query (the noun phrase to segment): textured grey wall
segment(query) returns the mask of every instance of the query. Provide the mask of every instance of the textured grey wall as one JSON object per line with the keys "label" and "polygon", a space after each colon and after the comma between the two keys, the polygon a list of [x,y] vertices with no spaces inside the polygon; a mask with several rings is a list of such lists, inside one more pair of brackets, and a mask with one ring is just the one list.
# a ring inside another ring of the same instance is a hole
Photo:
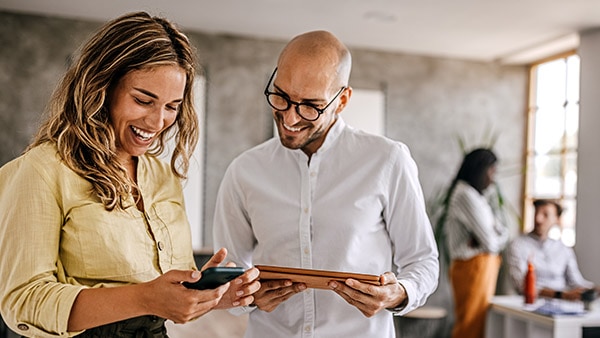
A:
{"label": "textured grey wall", "polygon": [[65,70],[71,55],[78,46],[97,25],[83,22],[45,19],[38,17],[15,15],[0,11],[0,72],[0,145],[0,166],[19,154],[27,145],[32,135],[36,130],[43,110],[59,78]]}

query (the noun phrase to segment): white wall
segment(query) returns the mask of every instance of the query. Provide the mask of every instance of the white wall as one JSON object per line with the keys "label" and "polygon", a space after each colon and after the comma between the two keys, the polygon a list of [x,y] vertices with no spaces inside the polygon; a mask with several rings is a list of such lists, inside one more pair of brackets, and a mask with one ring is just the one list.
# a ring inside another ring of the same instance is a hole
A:
{"label": "white wall", "polygon": [[[199,131],[199,138],[198,143],[190,159],[187,179],[182,182],[184,195],[185,207],[191,229],[193,252],[200,253],[204,251],[203,240],[203,218],[204,196],[204,142],[205,132],[204,128],[205,124],[205,78],[198,74],[195,79],[194,88],[194,105],[198,115]],[[163,161],[170,163],[173,150],[175,146],[174,140],[171,138],[167,144],[167,151],[163,152],[160,157]]]}
{"label": "white wall", "polygon": [[582,32],[580,43],[579,54],[581,58],[580,118],[578,160],[577,213],[577,240],[575,248],[577,254],[580,267],[584,276],[600,286],[600,270],[598,260],[600,256],[600,214],[599,210],[600,196],[600,179],[599,175],[600,161],[600,135],[599,131],[600,125],[600,96],[598,92],[600,88],[600,29]]}
{"label": "white wall", "polygon": [[369,90],[353,88],[352,96],[341,115],[345,122],[352,127],[374,134],[381,135],[385,135],[385,93],[381,90]]}

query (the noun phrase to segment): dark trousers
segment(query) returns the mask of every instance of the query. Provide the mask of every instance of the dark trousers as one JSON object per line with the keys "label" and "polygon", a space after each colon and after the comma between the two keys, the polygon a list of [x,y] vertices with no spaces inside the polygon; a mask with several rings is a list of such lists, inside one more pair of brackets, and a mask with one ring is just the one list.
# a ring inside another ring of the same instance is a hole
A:
{"label": "dark trousers", "polygon": [[105,338],[109,337],[113,338],[168,338],[165,326],[164,324],[165,320],[155,316],[142,316],[105,325],[87,330],[80,335],[75,336],[79,338]]}

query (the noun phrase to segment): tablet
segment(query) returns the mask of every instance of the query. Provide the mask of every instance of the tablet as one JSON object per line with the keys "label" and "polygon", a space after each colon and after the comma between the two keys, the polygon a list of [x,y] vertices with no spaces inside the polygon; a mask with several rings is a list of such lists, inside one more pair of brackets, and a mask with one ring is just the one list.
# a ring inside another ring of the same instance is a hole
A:
{"label": "tablet", "polygon": [[351,278],[360,281],[360,282],[375,285],[381,285],[379,276],[367,274],[335,271],[298,268],[293,268],[280,266],[256,265],[260,272],[259,278],[262,280],[285,279],[306,284],[308,288],[327,289],[332,289],[326,284],[333,280],[344,283],[346,279]]}

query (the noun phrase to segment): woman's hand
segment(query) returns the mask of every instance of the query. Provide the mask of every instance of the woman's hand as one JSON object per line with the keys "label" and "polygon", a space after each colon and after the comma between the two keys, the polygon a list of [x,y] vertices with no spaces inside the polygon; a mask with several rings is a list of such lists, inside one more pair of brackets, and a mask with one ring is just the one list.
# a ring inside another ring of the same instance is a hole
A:
{"label": "woman's hand", "polygon": [[197,318],[216,308],[227,291],[230,286],[229,282],[214,289],[204,290],[187,289],[181,282],[195,282],[200,279],[201,273],[196,271],[171,270],[161,276],[150,282],[141,284],[146,288],[145,292],[147,305],[150,313],[166,319],[169,319],[176,323],[184,323]]}
{"label": "woman's hand", "polygon": [[[222,298],[217,307],[219,309],[226,309],[239,306],[245,306],[250,304],[254,301],[253,294],[260,289],[260,283],[258,282],[259,270],[255,268],[249,268],[245,273],[228,283],[230,285],[228,291]],[[202,268],[202,271],[210,267],[216,267],[224,261],[228,251],[224,248],[220,248],[209,260]],[[225,265],[231,267],[235,266],[234,262],[230,262]]]}
{"label": "woman's hand", "polygon": [[196,290],[186,288],[181,282],[196,282],[202,274],[198,271],[188,270],[171,270],[153,280],[148,282],[117,287],[95,288],[86,288],[80,291],[71,310],[68,325],[68,331],[78,331],[122,320],[145,315],[154,315],[171,320],[176,323],[184,323],[203,315],[216,307],[229,288],[230,282],[211,290]]}
{"label": "woman's hand", "polygon": [[[172,270],[150,282],[139,284],[145,289],[145,303],[149,307],[147,312],[170,320],[176,323],[184,323],[197,318],[216,308],[223,309],[250,304],[253,300],[252,294],[261,287],[258,281],[258,270],[254,268],[248,270],[241,276],[214,289],[201,290],[189,289],[182,285],[183,282],[197,282],[201,277],[201,272],[210,267],[216,267],[223,263],[227,255],[227,250],[223,248],[215,253],[202,268],[201,271]],[[235,266],[232,262],[226,266]]]}

